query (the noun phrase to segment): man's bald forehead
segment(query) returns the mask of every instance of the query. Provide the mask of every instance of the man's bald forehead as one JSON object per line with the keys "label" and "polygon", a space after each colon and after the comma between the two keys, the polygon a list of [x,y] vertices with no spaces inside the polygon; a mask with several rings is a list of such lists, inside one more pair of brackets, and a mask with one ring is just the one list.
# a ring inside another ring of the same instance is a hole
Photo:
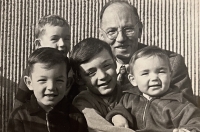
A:
{"label": "man's bald forehead", "polygon": [[123,1],[118,1],[120,2],[110,2],[105,5],[101,11],[100,16],[100,21],[102,20],[104,13],[116,12],[125,11],[125,10],[129,12],[132,12],[133,16],[138,18],[139,20],[138,12],[137,14],[137,9],[133,6],[128,3]]}
{"label": "man's bald forehead", "polygon": [[108,9],[117,9],[115,8],[120,9],[126,9],[134,11],[133,10],[133,6],[129,4],[126,2],[115,2],[111,4],[107,7],[108,8],[104,10],[106,11]]}

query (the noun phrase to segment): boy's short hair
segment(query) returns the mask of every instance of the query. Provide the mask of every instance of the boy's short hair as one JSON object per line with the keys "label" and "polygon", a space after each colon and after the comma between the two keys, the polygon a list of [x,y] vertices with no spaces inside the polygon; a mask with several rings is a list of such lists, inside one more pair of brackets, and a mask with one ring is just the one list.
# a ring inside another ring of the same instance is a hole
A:
{"label": "boy's short hair", "polygon": [[65,63],[66,65],[66,70],[67,74],[70,68],[69,62],[68,58],[63,55],[60,51],[54,48],[47,47],[43,47],[43,48],[36,49],[29,57],[28,62],[28,75],[31,76],[31,72],[32,74],[34,64],[39,63],[45,63],[47,69],[58,64]]}
{"label": "boy's short hair", "polygon": [[169,68],[171,72],[171,67],[170,63],[169,58],[166,52],[160,48],[155,46],[148,46],[146,47],[141,49],[135,52],[131,58],[129,62],[129,67],[130,65],[129,72],[131,74],[135,73],[133,72],[133,68],[130,68],[134,66],[136,60],[140,58],[147,57],[152,57],[152,56],[156,57],[165,58],[168,62]]}
{"label": "boy's short hair", "polygon": [[79,66],[82,64],[87,62],[92,58],[99,53],[104,49],[108,51],[108,52],[114,60],[114,58],[111,49],[111,47],[105,42],[99,39],[93,38],[89,38],[82,40],[82,41],[75,45],[70,56],[70,63],[74,72],[77,77],[79,77]]}
{"label": "boy's short hair", "polygon": [[48,15],[46,16],[45,16],[39,19],[39,20],[36,26],[35,31],[35,35],[36,39],[42,37],[40,36],[44,33],[45,29],[44,27],[48,24],[52,26],[58,26],[62,27],[65,26],[69,27],[69,25],[67,21],[63,18],[57,15]]}

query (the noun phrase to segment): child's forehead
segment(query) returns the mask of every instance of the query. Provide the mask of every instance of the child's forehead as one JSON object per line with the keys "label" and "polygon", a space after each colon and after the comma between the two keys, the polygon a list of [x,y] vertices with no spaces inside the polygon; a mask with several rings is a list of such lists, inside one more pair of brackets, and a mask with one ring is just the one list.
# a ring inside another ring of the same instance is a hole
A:
{"label": "child's forehead", "polygon": [[70,29],[69,25],[61,25],[63,26],[59,25],[45,24],[42,28],[44,29],[42,30],[53,29],[66,29],[66,31],[70,31]]}
{"label": "child's forehead", "polygon": [[59,26],[49,25],[45,25],[44,27],[40,29],[41,36],[40,34],[40,36],[41,38],[46,37],[44,38],[49,37],[55,36],[59,37],[57,36],[62,37],[67,37],[69,40],[71,37],[71,32],[69,27],[65,26]]}
{"label": "child's forehead", "polygon": [[164,56],[147,56],[143,57],[136,59],[134,64],[133,67],[143,68],[152,66],[153,64],[156,68],[156,66],[161,66],[170,67],[170,64],[168,58],[167,58]]}
{"label": "child's forehead", "polygon": [[166,61],[167,63],[168,58],[164,56],[154,55],[150,55],[152,56],[144,56],[136,59],[135,62],[141,61],[142,62],[148,61],[147,60],[150,62],[148,63],[155,63],[152,61],[149,61],[149,60],[153,60],[162,61]]}
{"label": "child's forehead", "polygon": [[[93,60],[98,59],[96,58],[104,60],[108,60],[112,59],[113,61],[113,58],[107,49],[103,49],[95,55],[90,59],[90,61]],[[95,47],[94,46],[94,48],[95,48]]]}
{"label": "child's forehead", "polygon": [[60,63],[56,64],[45,63],[44,61],[44,63],[40,62],[37,63],[36,62],[33,66],[32,64],[33,71],[37,71],[41,70],[48,71],[46,70],[57,69],[55,68],[60,67],[61,68],[62,66],[62,69],[58,69],[61,70],[65,70],[67,66],[65,62]]}
{"label": "child's forehead", "polygon": [[109,50],[104,49],[102,50],[98,53],[92,57],[90,58],[92,59],[88,59],[90,60],[82,64],[81,63],[82,67],[84,65],[89,67],[101,65],[101,64],[109,62],[114,62],[114,59],[113,58],[108,51]]}

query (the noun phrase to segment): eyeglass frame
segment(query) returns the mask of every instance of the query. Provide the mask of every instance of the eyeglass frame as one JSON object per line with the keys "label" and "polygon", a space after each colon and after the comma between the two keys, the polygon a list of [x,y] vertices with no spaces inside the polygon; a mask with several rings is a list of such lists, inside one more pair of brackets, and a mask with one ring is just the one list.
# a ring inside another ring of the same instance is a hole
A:
{"label": "eyeglass frame", "polygon": [[[116,29],[116,34],[117,32],[116,37],[111,38],[113,37],[109,37],[112,35],[110,35],[104,30],[100,27],[100,28],[106,35],[110,40],[115,40],[117,37],[119,33],[119,31],[123,31],[125,29],[117,30]],[[132,27],[130,27],[134,29],[133,32],[134,30],[133,36],[135,32],[135,27],[139,22],[139,21]],[[126,36],[130,36],[132,35],[127,35],[125,32]]]}

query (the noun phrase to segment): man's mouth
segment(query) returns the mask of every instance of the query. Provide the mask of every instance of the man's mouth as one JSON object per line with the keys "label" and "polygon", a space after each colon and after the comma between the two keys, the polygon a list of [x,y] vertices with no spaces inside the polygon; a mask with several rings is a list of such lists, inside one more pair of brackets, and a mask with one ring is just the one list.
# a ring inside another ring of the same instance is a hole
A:
{"label": "man's mouth", "polygon": [[128,45],[119,45],[121,46],[116,46],[116,48],[121,49],[126,49],[130,46]]}

